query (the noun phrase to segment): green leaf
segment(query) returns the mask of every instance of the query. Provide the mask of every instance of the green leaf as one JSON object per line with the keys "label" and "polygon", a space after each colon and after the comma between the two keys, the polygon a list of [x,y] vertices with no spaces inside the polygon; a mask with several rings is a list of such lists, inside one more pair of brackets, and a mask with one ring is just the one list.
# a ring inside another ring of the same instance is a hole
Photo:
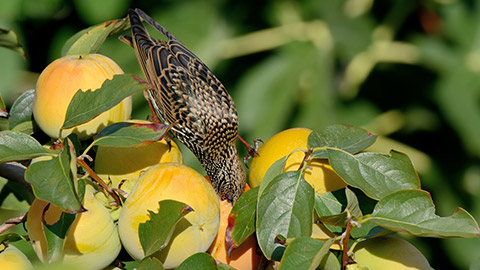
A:
{"label": "green leaf", "polygon": [[260,182],[260,186],[258,194],[261,194],[265,188],[274,178],[282,173],[285,167],[287,159],[287,155],[274,162],[268,169],[263,178],[261,184]]}
{"label": "green leaf", "polygon": [[326,256],[325,255],[321,262],[318,269],[341,269],[341,265],[337,257],[333,253],[329,251]]}
{"label": "green leaf", "polygon": [[[349,153],[353,154],[365,149],[374,143],[376,139],[376,135],[373,135],[369,132],[361,128],[345,125],[335,124],[337,125],[331,125],[320,131],[313,131],[308,138],[308,144],[309,148],[319,148],[328,147],[341,149]],[[327,158],[326,150],[319,150],[314,152],[310,155],[315,158]]]}
{"label": "green leaf", "polygon": [[32,187],[36,198],[50,202],[66,211],[76,212],[83,210],[76,188],[75,176],[72,172],[71,164],[72,157],[69,149],[67,148],[62,151],[58,156],[51,159],[38,161],[30,165],[25,172],[25,179],[32,184]]}
{"label": "green leaf", "polygon": [[345,188],[345,192],[347,200],[347,203],[346,210],[348,210],[354,218],[359,218],[363,216],[358,200],[354,192],[347,188]]}
{"label": "green leaf", "polygon": [[28,240],[28,236],[26,235],[24,236],[19,234],[15,232],[11,232],[9,233],[5,233],[1,235],[0,236],[0,243],[7,242],[9,243],[14,242],[21,240],[29,241]]}
{"label": "green leaf", "polygon": [[141,270],[154,270],[152,269],[158,270],[162,270],[164,269],[163,265],[159,259],[155,257],[146,257],[141,261],[139,265],[136,269]]}
{"label": "green leaf", "polygon": [[210,255],[206,253],[197,253],[189,257],[179,265],[176,269],[177,270],[217,270],[215,259]]}
{"label": "green leaf", "polygon": [[[75,220],[76,215],[62,212],[60,219],[55,223],[49,226],[43,219],[42,223],[46,241],[47,243],[47,257],[48,263],[59,262],[63,257],[63,251],[65,243],[65,239],[68,232],[72,224]],[[48,208],[51,205],[47,205]]]}
{"label": "green leaf", "polygon": [[345,196],[345,192],[342,190],[338,190],[338,191],[321,194],[315,194],[315,210],[318,216],[320,221],[325,225],[332,231],[336,232],[342,229],[335,229],[330,226],[345,227],[347,219],[347,214],[344,210],[347,204],[347,200]]}
{"label": "green leaf", "polygon": [[[259,196],[257,207],[257,220],[256,229],[257,237],[260,247],[267,258],[271,258],[283,249],[279,243],[275,243],[275,239],[280,235],[285,238],[294,238],[311,235],[313,218],[314,192],[312,186],[305,181],[300,171],[281,173],[270,182]],[[276,251],[279,246],[281,248]]]}
{"label": "green leaf", "polygon": [[18,40],[18,38],[15,32],[11,30],[7,30],[2,28],[0,28],[0,47],[4,47],[10,49],[19,53],[25,58],[26,56],[25,52],[23,48],[20,44]]}
{"label": "green leaf", "polygon": [[41,146],[39,142],[32,137],[23,133],[11,131],[0,131],[0,163],[12,161],[21,160],[31,159],[39,156],[46,155],[51,155]]}
{"label": "green leaf", "polygon": [[34,129],[34,125],[33,121],[25,121],[27,122],[23,122],[17,125],[13,128],[12,127],[11,131],[24,133],[25,134],[29,135],[33,134],[35,127]]}
{"label": "green leaf", "polygon": [[350,234],[351,237],[356,239],[361,238],[369,238],[376,237],[393,233],[393,232],[385,228],[380,226],[374,222],[370,220],[361,223],[361,227],[354,226],[351,231]]}
{"label": "green leaf", "polygon": [[141,90],[148,88],[148,86],[140,81],[135,75],[129,74],[118,74],[113,76],[113,80],[106,80],[102,85],[102,87],[94,91],[88,90],[84,92],[80,90],[76,92],[70,103],[65,117],[65,121],[62,128],[70,128],[83,123],[97,116],[101,113],[113,107],[129,96]]}
{"label": "green leaf", "polygon": [[316,212],[319,217],[328,216],[339,214],[343,211],[344,208],[347,204],[347,200],[345,196],[345,192],[342,190],[337,190],[337,191],[320,194],[315,194],[315,208]]}
{"label": "green leaf", "polygon": [[[320,195],[316,194],[315,203],[315,208],[319,217],[319,219],[323,224],[331,226],[345,227],[347,223],[349,214],[355,218],[359,218],[363,215],[360,209],[360,206],[357,198],[354,192],[347,188],[345,188],[345,195],[341,197],[337,198],[331,193]],[[341,203],[339,199],[343,201]]]}
{"label": "green leaf", "polygon": [[227,245],[227,251],[229,255],[231,250],[237,247],[251,235],[255,232],[255,222],[257,202],[259,187],[255,187],[241,195],[237,201],[234,205],[228,218],[228,224],[225,237]]}
{"label": "green leaf", "polygon": [[301,237],[295,239],[288,245],[282,258],[279,266],[279,270],[287,270],[291,269],[295,270],[300,269],[306,269],[313,270],[317,268],[320,264],[322,260],[328,252],[330,247],[333,242],[333,239],[330,239],[325,242],[315,239],[308,237]]}
{"label": "green leaf", "polygon": [[383,198],[379,201],[372,214],[367,220],[371,220],[381,226],[389,229],[393,231],[400,231],[423,237],[455,237],[472,238],[480,236],[480,229],[476,221],[468,212],[461,208],[457,208],[453,215],[446,217],[440,217],[435,214],[435,207],[429,193],[422,190],[401,190],[388,195]]}
{"label": "green leaf", "polygon": [[85,54],[89,54],[96,53],[107,38],[110,36],[127,29],[130,27],[128,20],[122,19],[118,19],[99,24],[80,31],[69,39],[65,44],[62,49],[62,56],[70,55]]}
{"label": "green leaf", "polygon": [[15,101],[10,111],[9,128],[12,129],[18,125],[24,122],[31,121],[32,119],[33,106],[35,91],[35,89],[30,89],[21,94]]}
{"label": "green leaf", "polygon": [[149,210],[150,219],[143,223],[139,223],[139,238],[146,257],[147,257],[164,248],[168,244],[176,225],[184,216],[194,210],[184,203],[172,200],[164,200],[159,202],[159,210],[157,214]]}
{"label": "green leaf", "polygon": [[92,144],[94,145],[114,147],[129,147],[147,141],[157,141],[163,136],[168,129],[168,126],[162,124],[148,123],[137,123],[119,122],[106,127],[99,132]]}
{"label": "green leaf", "polygon": [[411,161],[405,154],[391,150],[390,156],[377,153],[362,153],[355,155],[350,154],[344,151],[338,149],[328,148],[327,150],[329,162],[336,173],[349,185],[359,188],[368,196],[377,200],[382,198],[388,194],[399,190],[420,188],[420,181]]}

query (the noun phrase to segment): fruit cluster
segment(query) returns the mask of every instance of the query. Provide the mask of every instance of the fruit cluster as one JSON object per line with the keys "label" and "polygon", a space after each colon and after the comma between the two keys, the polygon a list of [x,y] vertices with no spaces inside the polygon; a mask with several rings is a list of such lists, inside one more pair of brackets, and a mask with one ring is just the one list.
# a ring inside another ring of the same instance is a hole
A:
{"label": "fruit cluster", "polygon": [[[176,268],[189,257],[197,253],[207,252],[219,263],[227,264],[237,269],[257,269],[264,259],[254,234],[250,235],[240,246],[233,249],[228,245],[232,205],[226,201],[220,201],[208,179],[183,163],[182,154],[176,142],[163,139],[144,142],[126,147],[100,145],[95,148],[93,165],[95,173],[107,186],[101,186],[90,180],[74,184],[76,190],[83,190],[81,202],[84,209],[75,213],[71,213],[48,201],[36,198],[30,206],[26,226],[30,240],[39,259],[44,263],[61,262],[64,267],[81,265],[83,269],[102,269],[112,264],[123,247],[133,259],[140,262],[147,256],[141,238],[140,227],[160,211],[159,202],[173,200],[186,204],[190,212],[180,219],[168,236],[167,244],[159,251],[150,256],[156,258],[168,269]],[[98,54],[65,56],[51,63],[40,75],[35,93],[33,115],[41,130],[52,138],[62,140],[71,133],[76,134],[80,140],[87,140],[96,135],[105,127],[118,122],[123,122],[134,125],[151,125],[150,121],[130,120],[132,105],[131,98],[127,98],[115,106],[87,122],[69,129],[62,128],[69,103],[79,89],[83,91],[99,89],[101,85],[115,75],[123,73],[120,67],[110,59]],[[326,159],[314,158],[304,160],[311,130],[304,128],[293,128],[278,133],[264,143],[258,150],[258,155],[252,159],[249,171],[249,183],[252,189],[260,186],[269,168],[278,160],[287,157],[283,171],[297,171],[303,167],[303,176],[318,195],[346,188],[347,184],[335,172]],[[361,268],[380,269],[389,265],[399,270],[404,265],[425,269],[428,265],[423,255],[413,246],[400,238],[377,238],[360,243],[353,250],[356,264],[349,265],[349,269]],[[52,253],[50,246],[52,241],[51,228],[65,221],[69,216],[74,218],[64,237],[65,241],[61,253]],[[24,268],[31,268],[31,264],[21,252],[12,245],[0,253],[0,267],[9,266],[11,256],[25,264]],[[318,225],[314,224],[311,237],[323,240],[329,239]],[[121,205],[116,204],[107,190],[122,195]],[[45,156],[33,160],[32,164],[52,159]],[[390,253],[385,253],[379,246],[386,247]]]}

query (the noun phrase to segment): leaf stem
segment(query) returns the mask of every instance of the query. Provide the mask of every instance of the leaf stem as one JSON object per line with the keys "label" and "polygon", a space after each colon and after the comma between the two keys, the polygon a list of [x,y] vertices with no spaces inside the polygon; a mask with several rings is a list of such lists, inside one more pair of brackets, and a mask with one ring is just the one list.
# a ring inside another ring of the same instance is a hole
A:
{"label": "leaf stem", "polygon": [[351,229],[353,228],[353,220],[351,215],[349,214],[347,218],[348,218],[347,225],[345,232],[343,233],[342,248],[343,246],[342,259],[342,270],[345,270],[347,265],[349,261],[348,250],[348,243]]}
{"label": "leaf stem", "polygon": [[300,166],[298,170],[301,170],[305,167],[309,160],[310,155],[313,153],[313,149],[311,148],[309,148],[309,150],[308,148],[306,152],[305,150],[305,155],[301,163],[300,162]]}

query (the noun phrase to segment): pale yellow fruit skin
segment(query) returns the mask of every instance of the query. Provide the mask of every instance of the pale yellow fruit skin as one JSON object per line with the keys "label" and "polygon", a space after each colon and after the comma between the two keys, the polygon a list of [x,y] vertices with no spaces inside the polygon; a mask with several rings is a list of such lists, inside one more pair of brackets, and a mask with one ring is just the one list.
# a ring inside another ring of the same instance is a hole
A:
{"label": "pale yellow fruit skin", "polygon": [[165,269],[175,268],[188,257],[198,252],[205,252],[214,240],[219,227],[220,211],[218,198],[212,186],[204,177],[194,170],[184,165],[176,163],[163,163],[152,167],[142,174],[125,202],[120,215],[118,225],[120,237],[124,247],[131,256],[137,260],[141,260],[145,256],[138,235],[139,224],[149,220],[148,210],[158,213],[159,201],[168,199],[183,202],[195,210],[189,213],[179,222],[167,247],[156,255],[164,264]]}
{"label": "pale yellow fruit skin", "polygon": [[[260,185],[266,172],[273,163],[283,157],[288,155],[296,149],[302,148],[306,150],[308,147],[308,137],[312,130],[305,128],[292,128],[278,133],[266,141],[258,150],[258,155],[252,159],[249,172],[249,181],[252,188]],[[307,168],[304,176],[306,181],[313,186],[317,194],[322,194],[328,192],[337,190],[346,187],[346,183],[336,174],[326,160],[322,159],[314,159],[307,164],[311,169]],[[303,151],[292,154],[288,159],[284,171],[294,171],[299,169],[300,164],[303,160],[305,155]]]}
{"label": "pale yellow fruit skin", "polygon": [[[103,205],[96,200],[93,194],[93,187],[87,186],[83,205],[88,211],[78,214],[66,238],[63,261],[65,264],[82,265],[83,269],[100,269],[105,267],[111,263],[119,254],[121,247],[120,241],[117,230],[110,215]],[[35,199],[30,208],[26,224],[29,236],[33,243],[34,250],[41,261],[46,262],[46,242],[42,226],[42,213],[48,203],[45,201]],[[61,213],[61,209],[51,204],[49,208],[46,212],[45,217],[47,224],[52,224],[59,220]]]}
{"label": "pale yellow fruit skin", "polygon": [[[176,163],[183,163],[183,157],[181,151],[176,143],[172,139],[170,149],[165,139],[157,142],[146,142],[130,147],[108,147],[98,146],[95,162],[95,171],[101,178],[107,182],[111,182],[111,187],[118,188],[123,179],[124,181],[120,188],[125,192],[130,193],[134,185],[142,173],[151,166],[161,163],[171,162]],[[139,123],[151,123],[147,121],[131,120],[126,122]]]}
{"label": "pale yellow fruit skin", "polygon": [[[54,61],[44,69],[37,80],[33,111],[34,118],[40,128],[48,135],[53,138],[58,138],[60,129],[63,124],[68,106],[75,93],[80,89],[85,92],[90,89],[93,91],[101,87],[104,81],[108,79],[112,79],[114,74],[123,74],[122,70],[114,61],[107,57],[99,54],[87,54],[83,55],[72,55],[63,57]],[[95,134],[103,128],[113,123],[124,121],[130,118],[132,107],[132,100],[129,96],[119,104],[88,122],[62,132],[62,137],[66,137],[73,132],[79,135],[82,140],[90,137]]]}
{"label": "pale yellow fruit skin", "polygon": [[378,270],[393,269],[398,270],[417,269],[421,270],[428,269],[432,269],[423,254],[414,246],[404,239],[396,237],[382,237],[365,240],[354,247],[354,259],[358,264],[347,265],[347,269],[351,270],[356,269],[368,268],[370,270]]}
{"label": "pale yellow fruit skin", "polygon": [[0,252],[0,269],[17,270],[32,270],[34,269],[31,263],[28,259],[19,249],[12,245],[10,245]]}

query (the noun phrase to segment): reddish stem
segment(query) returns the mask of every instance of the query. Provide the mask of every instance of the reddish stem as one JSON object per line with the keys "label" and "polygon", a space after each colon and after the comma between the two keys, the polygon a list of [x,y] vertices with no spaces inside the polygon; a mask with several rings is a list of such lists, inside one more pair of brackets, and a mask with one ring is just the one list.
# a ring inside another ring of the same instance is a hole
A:
{"label": "reddish stem", "polygon": [[348,218],[347,225],[345,233],[345,237],[343,239],[342,244],[343,248],[342,263],[342,270],[345,270],[347,265],[349,261],[348,250],[348,243],[351,229],[353,228],[352,219],[350,215]]}
{"label": "reddish stem", "polygon": [[86,164],[86,162],[79,158],[77,158],[77,161],[80,166],[85,169],[85,170],[91,178],[92,178],[105,190],[113,197],[118,207],[121,205],[121,201],[119,197],[112,188],[107,185],[90,167]]}
{"label": "reddish stem", "polygon": [[313,152],[313,149],[309,148],[311,149],[307,149],[309,150],[305,151],[305,155],[301,163],[300,164],[299,169],[297,170],[301,170],[309,157]]}

